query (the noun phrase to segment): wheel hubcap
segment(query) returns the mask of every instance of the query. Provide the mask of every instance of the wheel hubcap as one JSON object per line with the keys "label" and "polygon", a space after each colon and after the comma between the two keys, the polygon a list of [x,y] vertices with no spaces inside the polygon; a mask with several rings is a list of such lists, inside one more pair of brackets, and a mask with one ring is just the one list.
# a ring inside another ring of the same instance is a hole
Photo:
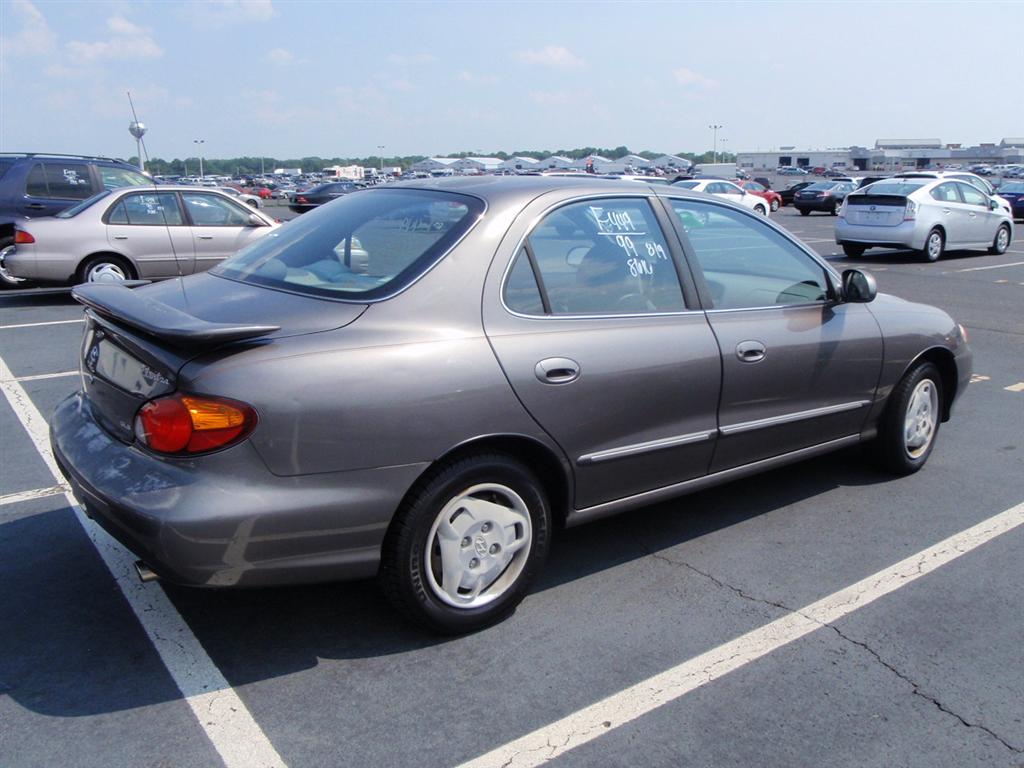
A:
{"label": "wheel hubcap", "polygon": [[425,571],[430,589],[444,603],[457,608],[477,608],[493,601],[510,589],[522,572],[526,562],[532,537],[532,523],[527,505],[514,490],[499,484],[481,484],[470,487],[445,504],[435,520],[428,535],[425,556]]}
{"label": "wheel hubcap", "polygon": [[1008,230],[1001,228],[997,236],[997,249],[1001,252],[1005,250],[1008,246],[1009,238]]}
{"label": "wheel hubcap", "polygon": [[101,263],[92,267],[88,272],[86,278],[88,282],[120,282],[126,280],[127,276],[123,268],[116,264],[112,263]]}
{"label": "wheel hubcap", "polygon": [[8,255],[13,253],[15,249],[15,245],[11,245],[0,250],[0,280],[13,285],[24,282],[24,279],[16,277],[8,271],[5,264],[5,260]]}
{"label": "wheel hubcap", "polygon": [[936,233],[929,238],[928,247],[929,255],[933,258],[937,258],[941,251],[942,242],[941,237]]}
{"label": "wheel hubcap", "polygon": [[907,455],[915,460],[926,452],[934,437],[938,414],[938,393],[935,383],[928,378],[918,383],[911,396],[906,410],[904,428],[904,445]]}

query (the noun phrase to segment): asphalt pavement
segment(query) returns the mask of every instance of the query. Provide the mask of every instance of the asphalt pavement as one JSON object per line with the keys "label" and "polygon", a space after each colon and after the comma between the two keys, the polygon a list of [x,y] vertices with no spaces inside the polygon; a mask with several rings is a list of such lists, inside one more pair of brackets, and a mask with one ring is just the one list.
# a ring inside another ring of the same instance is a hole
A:
{"label": "asphalt pavement", "polygon": [[[1024,502],[1024,226],[1004,256],[957,251],[930,265],[905,252],[872,251],[853,262],[836,251],[829,214],[801,217],[789,206],[771,217],[840,267],[859,266],[874,272],[881,291],[941,306],[968,327],[976,377],[954,410],[924,471],[899,480],[874,470],[857,448],[560,533],[541,580],[511,618],[483,632],[455,639],[434,637],[406,624],[392,611],[374,582],[242,591],[212,591],[149,583],[130,595],[102,558],[31,438],[35,411],[44,417],[76,387],[82,311],[63,291],[0,295],[0,436],[0,766],[207,766],[211,765],[400,766],[451,768],[511,744],[512,765],[599,766],[1024,766],[1024,600],[1024,525],[963,545],[942,566],[917,573],[799,637],[775,636],[767,628],[988,520]],[[676,696],[628,693],[667,672],[743,645],[744,638],[762,638],[762,651]],[[161,593],[185,628],[180,638],[162,636],[146,613],[145,590]],[[203,666],[172,649],[188,647],[186,634],[196,639],[217,674],[181,693],[182,674]],[[612,713],[584,737],[556,725],[606,700]],[[213,715],[216,695],[230,693],[250,731]],[[247,759],[245,749],[262,738],[273,748]],[[514,745],[530,734],[544,749],[517,751]]]}

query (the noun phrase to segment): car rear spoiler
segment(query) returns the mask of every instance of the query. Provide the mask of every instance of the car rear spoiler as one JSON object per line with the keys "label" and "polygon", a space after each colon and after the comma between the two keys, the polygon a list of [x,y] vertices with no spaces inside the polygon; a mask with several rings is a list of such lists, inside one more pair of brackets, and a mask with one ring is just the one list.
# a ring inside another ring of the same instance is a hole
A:
{"label": "car rear spoiler", "polygon": [[74,299],[100,315],[181,347],[212,346],[217,344],[259,337],[279,330],[280,326],[266,325],[248,325],[210,322],[131,290],[143,281],[126,281],[125,283],[87,284],[74,287],[71,292]]}

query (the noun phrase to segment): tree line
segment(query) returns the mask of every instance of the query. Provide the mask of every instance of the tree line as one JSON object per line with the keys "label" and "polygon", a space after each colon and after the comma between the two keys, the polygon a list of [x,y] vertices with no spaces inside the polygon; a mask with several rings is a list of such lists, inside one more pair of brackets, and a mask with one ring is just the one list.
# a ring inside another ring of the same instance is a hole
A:
{"label": "tree line", "polygon": [[[301,168],[304,172],[317,171],[329,166],[359,165],[365,167],[400,167],[407,170],[412,164],[427,158],[422,155],[383,157],[378,156],[325,158],[317,156],[297,158],[254,157],[218,158],[203,158],[203,173],[217,175],[252,175],[272,172],[276,168]],[[594,154],[614,159],[633,154],[652,160],[664,154],[645,150],[632,153],[626,145],[613,148],[587,147],[552,150],[519,150],[511,152],[498,151],[485,155],[505,160],[514,157],[528,157],[540,160],[556,154],[575,160]],[[151,158],[146,163],[146,168],[150,173],[158,175],[199,175],[199,157],[169,159]],[[713,162],[713,153],[709,151],[702,153],[682,152],[670,153],[697,164]],[[719,162],[735,162],[735,155],[719,151],[717,158]],[[463,151],[446,154],[445,157],[460,157],[477,156],[481,153]],[[128,161],[136,165],[138,158],[132,157]]]}

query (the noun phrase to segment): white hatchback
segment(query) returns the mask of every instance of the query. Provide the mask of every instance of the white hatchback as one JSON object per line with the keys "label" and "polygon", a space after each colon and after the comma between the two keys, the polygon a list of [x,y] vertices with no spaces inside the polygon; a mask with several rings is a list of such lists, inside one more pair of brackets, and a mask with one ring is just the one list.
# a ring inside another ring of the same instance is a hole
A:
{"label": "white hatchback", "polygon": [[688,190],[710,194],[748,208],[763,216],[769,216],[769,202],[759,196],[749,193],[737,185],[721,179],[693,179],[675,182],[673,186],[681,187]]}

